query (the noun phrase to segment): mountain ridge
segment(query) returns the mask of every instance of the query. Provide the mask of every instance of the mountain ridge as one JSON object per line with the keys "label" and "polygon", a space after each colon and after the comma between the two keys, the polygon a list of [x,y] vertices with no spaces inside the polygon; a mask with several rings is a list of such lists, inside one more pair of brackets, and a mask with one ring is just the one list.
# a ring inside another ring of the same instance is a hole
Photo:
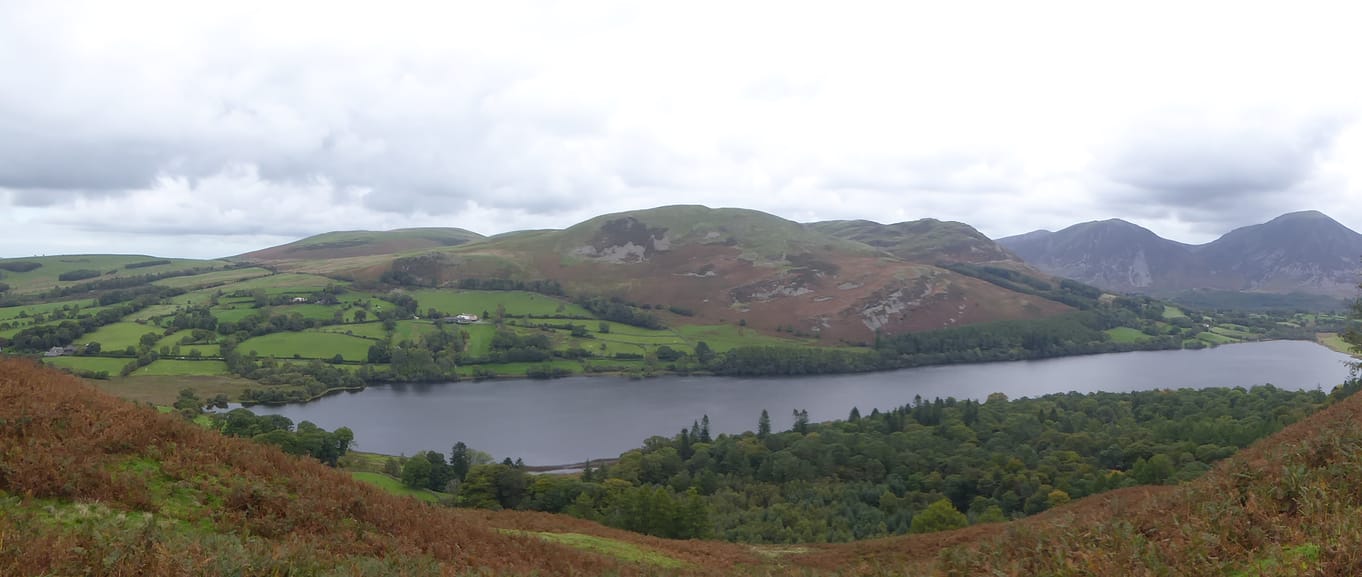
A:
{"label": "mountain ridge", "polygon": [[1040,270],[1115,291],[1170,296],[1184,291],[1207,290],[1285,294],[1295,292],[1346,299],[1355,293],[1358,279],[1358,260],[1362,255],[1362,236],[1321,212],[1312,210],[1287,213],[1263,223],[1236,228],[1213,241],[1196,246],[1163,238],[1136,224],[1117,219],[1079,223],[1055,232],[1038,231],[1001,238],[997,242]]}
{"label": "mountain ridge", "polygon": [[[415,287],[452,286],[465,279],[554,280],[575,295],[595,295],[686,311],[695,318],[715,322],[741,322],[758,330],[791,332],[853,343],[868,343],[877,331],[894,333],[934,329],[986,321],[1042,318],[1072,310],[1071,306],[937,266],[940,261],[982,262],[997,259],[1022,274],[1046,276],[1031,270],[968,225],[931,220],[893,225],[819,223],[803,224],[755,210],[676,205],[597,216],[564,229],[507,234],[449,246],[427,247],[388,254],[338,255],[329,259],[294,259],[293,254],[268,248],[240,258],[282,271],[315,273],[364,283],[399,278]],[[843,229],[844,236],[824,232],[833,229]],[[882,243],[874,247],[856,238]]]}

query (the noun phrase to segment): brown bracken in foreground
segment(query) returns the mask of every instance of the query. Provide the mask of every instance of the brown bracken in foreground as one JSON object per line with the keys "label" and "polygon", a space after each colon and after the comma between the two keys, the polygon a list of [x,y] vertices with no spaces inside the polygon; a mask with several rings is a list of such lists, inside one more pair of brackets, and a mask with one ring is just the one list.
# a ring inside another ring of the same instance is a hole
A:
{"label": "brown bracken in foreground", "polygon": [[[0,359],[0,576],[73,575],[144,576],[197,575],[620,575],[674,573],[713,575],[1362,575],[1362,428],[1362,399],[1348,398],[1225,461],[1197,481],[1177,487],[1137,487],[1093,496],[1021,521],[970,527],[962,530],[843,544],[765,549],[720,542],[664,540],[612,529],[591,522],[543,513],[451,510],[384,493],[318,463],[244,440],[226,438],[169,415],[108,396],[72,377],[25,360]],[[682,570],[635,564],[523,535],[527,531],[593,535],[658,553],[685,564]]]}

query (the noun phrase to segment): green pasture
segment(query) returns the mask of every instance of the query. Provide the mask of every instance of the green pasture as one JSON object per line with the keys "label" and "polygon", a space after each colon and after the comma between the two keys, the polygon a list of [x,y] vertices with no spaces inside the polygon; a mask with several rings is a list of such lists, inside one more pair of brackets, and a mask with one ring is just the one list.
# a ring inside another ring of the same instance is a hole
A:
{"label": "green pasture", "polygon": [[1212,332],[1201,332],[1196,335],[1196,338],[1210,344],[1228,344],[1238,342],[1236,339]]}
{"label": "green pasture", "polygon": [[191,334],[189,331],[181,331],[164,337],[155,344],[154,349],[158,351],[163,347],[169,347],[173,348],[178,345],[180,348],[180,355],[188,355],[194,350],[198,350],[200,355],[207,357],[218,357],[221,353],[219,344],[181,344],[180,341]]}
{"label": "green pasture", "polygon": [[296,304],[277,306],[271,309],[272,313],[278,315],[285,315],[298,314],[305,318],[319,320],[329,320],[333,319],[336,312],[342,310],[340,306],[325,305],[321,304],[310,303],[308,304]]}
{"label": "green pasture", "polygon": [[364,338],[379,340],[386,339],[387,333],[381,322],[371,321],[363,323],[355,323],[335,325],[328,325],[323,327],[319,327],[318,331],[330,333],[351,335]]}
{"label": "green pasture", "polygon": [[399,480],[381,473],[367,472],[350,472],[351,476],[355,479],[378,487],[389,493],[400,496],[412,497],[430,503],[439,503],[442,494],[424,489],[414,489],[407,487]]}
{"label": "green pasture", "polygon": [[240,353],[254,351],[262,357],[290,358],[296,355],[305,358],[330,359],[339,353],[346,361],[362,361],[367,359],[368,351],[373,342],[369,340],[337,333],[316,331],[274,333],[252,338],[241,343],[237,349]]}
{"label": "green pasture", "polygon": [[210,312],[220,322],[231,322],[235,323],[240,321],[261,311],[249,305],[229,305],[225,307],[220,305],[209,310]]}
{"label": "green pasture", "polygon": [[1239,325],[1220,325],[1212,328],[1210,332],[1237,340],[1251,339],[1255,338],[1255,334],[1246,330],[1235,329]]}
{"label": "green pasture", "polygon": [[[227,262],[186,259],[163,259],[141,255],[62,255],[58,256],[0,259],[0,264],[16,262],[36,262],[43,266],[27,272],[16,272],[0,269],[4,276],[3,282],[10,285],[15,294],[45,291],[55,286],[66,286],[95,280],[153,274],[210,266],[225,266]],[[74,281],[59,281],[60,274],[78,270],[91,270],[100,272],[101,276]],[[170,260],[167,264],[126,270],[125,265],[152,260]]]}
{"label": "green pasture", "polygon": [[272,275],[271,271],[265,269],[253,267],[249,268],[215,271],[197,275],[162,279],[151,284],[173,288],[194,289],[198,288],[218,286]]}
{"label": "green pasture", "polygon": [[230,293],[240,290],[251,292],[261,288],[269,295],[312,292],[318,291],[331,285],[344,285],[349,283],[321,276],[315,275],[292,273],[282,273],[267,276],[249,279],[225,285],[218,288],[226,293]]}
{"label": "green pasture", "polygon": [[1111,341],[1115,343],[1135,343],[1142,342],[1148,339],[1148,336],[1139,330],[1129,327],[1115,327],[1117,328],[1108,329],[1104,332],[1109,336]]}
{"label": "green pasture", "polygon": [[159,359],[146,366],[134,371],[133,376],[216,376],[229,374],[225,362],[213,360],[191,361],[187,360]]}
{"label": "green pasture", "polygon": [[63,356],[59,357],[46,358],[43,362],[52,366],[71,370],[90,371],[96,372],[104,371],[114,376],[118,375],[125,366],[134,359],[124,358],[81,356]]}
{"label": "green pasture", "polygon": [[1178,318],[1185,318],[1187,315],[1178,307],[1170,305],[1165,305],[1162,313],[1162,317],[1167,320],[1170,320]]}
{"label": "green pasture", "polygon": [[[66,309],[70,307],[80,307],[82,312],[95,306],[95,299],[77,299],[79,300],[64,301],[13,307],[0,308],[0,322],[20,318],[21,313],[26,317],[31,317],[37,314],[46,314],[53,311]],[[7,275],[12,274],[7,271],[0,271]],[[8,282],[5,280],[0,280],[0,282]]]}
{"label": "green pasture", "polygon": [[182,307],[172,304],[158,304],[149,306],[126,317],[125,320],[134,321],[148,321],[154,318],[168,316],[172,315]]}
{"label": "green pasture", "polygon": [[416,298],[423,312],[431,308],[450,315],[465,313],[475,314],[481,316],[485,312],[491,315],[495,314],[498,304],[504,305],[506,313],[510,315],[540,317],[550,317],[554,315],[593,316],[589,312],[577,305],[551,296],[521,291],[477,291],[442,289],[423,289],[409,292]]}
{"label": "green pasture", "polygon": [[82,343],[99,342],[103,351],[122,351],[129,346],[138,347],[141,336],[148,333],[155,333],[160,334],[164,332],[154,325],[129,322],[119,322],[100,327],[95,331],[87,334],[77,340]]}
{"label": "green pasture", "polygon": [[420,339],[422,335],[434,332],[437,330],[433,322],[422,320],[404,320],[397,321],[393,336],[394,342],[399,342],[406,340],[415,342]]}

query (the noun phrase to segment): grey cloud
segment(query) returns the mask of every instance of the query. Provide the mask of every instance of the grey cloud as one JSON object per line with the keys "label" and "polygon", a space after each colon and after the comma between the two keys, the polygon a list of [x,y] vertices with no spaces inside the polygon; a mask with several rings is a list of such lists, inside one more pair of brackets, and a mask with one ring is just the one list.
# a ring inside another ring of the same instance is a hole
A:
{"label": "grey cloud", "polygon": [[1118,198],[1189,208],[1223,208],[1226,203],[1241,202],[1250,197],[1273,194],[1290,189],[1308,180],[1313,174],[1318,156],[1327,150],[1347,123],[1340,119],[1327,117],[1291,118],[1271,113],[1244,116],[1229,123],[1210,120],[1211,111],[1201,114],[1184,112],[1144,119],[1107,153],[1100,168],[1107,179],[1121,186],[1112,189]]}

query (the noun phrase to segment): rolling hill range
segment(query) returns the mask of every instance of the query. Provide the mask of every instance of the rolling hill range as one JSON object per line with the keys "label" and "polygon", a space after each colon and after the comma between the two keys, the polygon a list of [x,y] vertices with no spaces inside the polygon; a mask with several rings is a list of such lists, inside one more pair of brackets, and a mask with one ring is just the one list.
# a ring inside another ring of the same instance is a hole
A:
{"label": "rolling hill range", "polygon": [[1205,245],[1188,245],[1161,238],[1149,230],[1119,219],[1078,224],[1056,232],[1039,231],[1001,239],[997,242],[1040,270],[1114,291],[1170,296],[1192,290],[1231,291],[1278,294],[1301,293],[1341,299],[1355,297],[1362,255],[1362,236],[1320,212],[1307,211],[1285,214],[1266,223],[1238,228]]}
{"label": "rolling hill range", "polygon": [[[892,334],[999,320],[1041,318],[1072,310],[1068,305],[984,280],[939,265],[952,262],[996,264],[1047,285],[1048,277],[1029,269],[967,225],[929,220],[883,226],[864,221],[801,224],[757,211],[682,205],[600,216],[563,230],[518,232],[452,246],[380,254],[387,242],[350,247],[352,254],[305,251],[310,259],[295,259],[304,252],[284,246],[239,256],[233,259],[284,271],[324,275],[359,282],[398,281],[411,286],[444,287],[469,279],[553,280],[573,295],[600,295],[687,313],[678,322],[736,323],[769,332],[785,331],[849,342],[868,342],[877,331]],[[293,245],[328,244],[324,238],[315,237]]]}
{"label": "rolling hill range", "polygon": [[344,231],[321,234],[295,242],[248,253],[236,258],[245,260],[280,261],[324,259],[389,254],[438,247],[455,246],[484,239],[483,235],[457,228],[411,228],[379,232],[369,231]]}
{"label": "rolling hill range", "polygon": [[424,576],[474,574],[539,575],[949,575],[972,574],[1201,575],[1352,575],[1362,567],[1361,495],[1352,481],[1362,472],[1362,399],[1337,391],[1333,405],[1222,461],[1196,480],[1174,486],[1125,488],[1057,506],[1045,513],[1009,523],[980,524],[957,530],[844,544],[769,547],[651,538],[560,515],[442,508],[385,493],[319,463],[246,440],[227,438],[187,421],[96,392],[78,380],[23,360],[0,359],[0,535],[0,573],[17,576],[62,574],[167,576],[204,574]]}

